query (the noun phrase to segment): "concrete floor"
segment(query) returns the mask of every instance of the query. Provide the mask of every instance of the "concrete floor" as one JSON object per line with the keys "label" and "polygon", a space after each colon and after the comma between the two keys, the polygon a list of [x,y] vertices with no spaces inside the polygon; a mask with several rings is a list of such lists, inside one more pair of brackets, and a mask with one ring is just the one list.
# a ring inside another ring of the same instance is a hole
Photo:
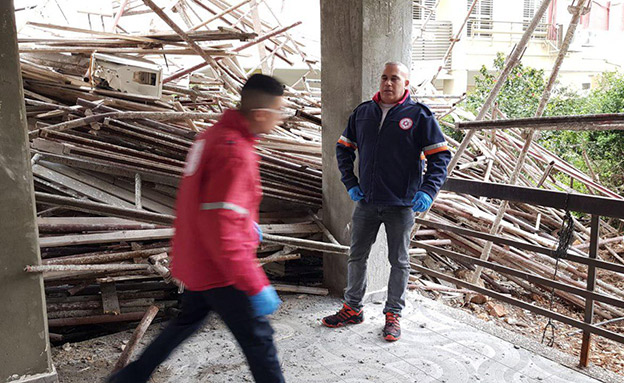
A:
{"label": "concrete floor", "polygon": [[[401,340],[391,344],[381,338],[381,329],[383,325],[382,304],[369,303],[365,308],[366,321],[362,324],[331,330],[320,325],[320,318],[335,311],[341,304],[337,298],[284,295],[285,303],[273,319],[276,341],[287,382],[420,382],[444,382],[451,383],[474,382],[515,382],[582,383],[622,381],[621,377],[597,380],[530,351],[532,342],[520,337],[509,342],[484,330],[489,324],[472,318],[467,314],[410,292],[408,302],[402,321],[403,335]],[[154,374],[153,382],[163,383],[218,382],[253,382],[252,378],[232,336],[216,318],[211,318],[203,329],[175,352],[165,364]],[[72,351],[83,356],[92,349],[94,354],[89,361],[91,366],[97,366],[97,359],[106,359],[107,367],[115,363],[118,347],[111,353],[111,343],[119,345],[121,339],[129,338],[128,334],[112,335],[113,343],[104,338],[75,345],[55,361],[62,383],[93,380],[106,375],[108,368],[89,368],[89,364],[74,360],[72,369],[66,362],[72,359]],[[160,326],[153,326],[146,337],[146,341],[159,331]],[[556,356],[556,352],[546,348],[548,355]]]}

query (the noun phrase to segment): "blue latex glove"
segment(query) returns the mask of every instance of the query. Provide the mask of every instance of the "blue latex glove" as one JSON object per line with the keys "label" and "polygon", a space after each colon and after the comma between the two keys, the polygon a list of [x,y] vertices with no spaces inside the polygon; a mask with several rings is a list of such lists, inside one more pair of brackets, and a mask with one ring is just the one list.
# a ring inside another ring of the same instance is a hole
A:
{"label": "blue latex glove", "polygon": [[351,199],[356,202],[361,200],[364,198],[364,194],[361,189],[359,185],[357,185],[348,190],[348,193]]}
{"label": "blue latex glove", "polygon": [[412,201],[413,205],[412,210],[415,212],[423,212],[427,210],[431,205],[433,201],[431,197],[426,193],[421,191],[418,191],[415,195]]}
{"label": "blue latex glove", "polygon": [[263,241],[263,233],[261,228],[258,223],[254,222],[254,227],[258,235],[258,239],[260,243],[261,242]]}
{"label": "blue latex glove", "polygon": [[257,317],[263,316],[271,314],[276,311],[282,302],[278,296],[274,288],[270,285],[264,287],[260,292],[255,295],[249,297],[254,314]]}

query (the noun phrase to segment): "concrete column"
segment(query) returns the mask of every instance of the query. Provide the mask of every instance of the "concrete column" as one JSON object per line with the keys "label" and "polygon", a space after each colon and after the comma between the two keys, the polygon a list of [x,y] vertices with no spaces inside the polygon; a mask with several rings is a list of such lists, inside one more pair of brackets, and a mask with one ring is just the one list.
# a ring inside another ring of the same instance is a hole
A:
{"label": "concrete column", "polygon": [[19,63],[13,1],[0,1],[0,78],[0,162],[0,236],[0,381],[39,382],[57,382],[56,375],[51,362],[42,276],[24,273],[25,265],[40,264],[32,175],[31,171],[21,73]]}
{"label": "concrete column", "polygon": [[[341,182],[335,154],[335,145],[346,126],[348,118],[355,107],[365,100],[369,100],[378,89],[383,63],[390,61],[401,61],[409,67],[411,63],[412,0],[387,0],[382,2],[375,0],[321,0],[321,32],[323,128],[323,221],[341,244],[350,244],[350,221],[354,206]],[[368,297],[382,297],[386,292],[390,266],[387,260],[387,247],[383,225],[368,261]],[[341,295],[346,286],[347,268],[347,256],[324,255],[324,283],[333,293]]]}

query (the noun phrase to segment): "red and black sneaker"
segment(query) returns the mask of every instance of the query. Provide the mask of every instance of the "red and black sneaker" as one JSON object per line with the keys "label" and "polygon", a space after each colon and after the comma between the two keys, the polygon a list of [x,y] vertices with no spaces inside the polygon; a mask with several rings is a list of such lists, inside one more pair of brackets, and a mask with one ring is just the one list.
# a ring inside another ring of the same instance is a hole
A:
{"label": "red and black sneaker", "polygon": [[333,328],[340,327],[344,326],[348,324],[358,324],[363,322],[364,320],[363,310],[356,311],[345,303],[343,306],[336,314],[328,316],[322,319],[322,324],[328,327]]}
{"label": "red and black sneaker", "polygon": [[386,322],[383,331],[383,335],[385,340],[390,341],[395,341],[399,340],[401,335],[400,322],[399,323],[400,318],[400,314],[390,312],[386,312]]}

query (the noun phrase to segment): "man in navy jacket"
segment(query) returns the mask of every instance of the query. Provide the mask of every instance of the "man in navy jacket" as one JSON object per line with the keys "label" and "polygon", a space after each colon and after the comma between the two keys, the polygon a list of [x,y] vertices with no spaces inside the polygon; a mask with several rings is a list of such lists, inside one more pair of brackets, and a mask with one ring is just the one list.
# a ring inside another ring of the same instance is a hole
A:
{"label": "man in navy jacket", "polygon": [[[444,137],[433,114],[425,105],[412,101],[407,89],[409,74],[406,65],[396,62],[387,62],[384,67],[379,91],[372,99],[359,105],[350,116],[347,127],[336,145],[337,159],[343,182],[352,200],[357,202],[352,219],[351,247],[348,263],[348,282],[343,306],[336,314],[323,318],[322,323],[330,328],[363,322],[362,300],[365,293],[367,260],[381,224],[385,225],[391,269],[388,287],[388,296],[384,311],[387,320],[382,334],[387,341],[397,341],[400,337],[399,319],[405,304],[405,294],[410,271],[408,251],[414,212],[422,212],[428,209],[446,178],[447,172],[446,168],[451,156]],[[357,150],[359,157],[359,180],[353,171]]]}

